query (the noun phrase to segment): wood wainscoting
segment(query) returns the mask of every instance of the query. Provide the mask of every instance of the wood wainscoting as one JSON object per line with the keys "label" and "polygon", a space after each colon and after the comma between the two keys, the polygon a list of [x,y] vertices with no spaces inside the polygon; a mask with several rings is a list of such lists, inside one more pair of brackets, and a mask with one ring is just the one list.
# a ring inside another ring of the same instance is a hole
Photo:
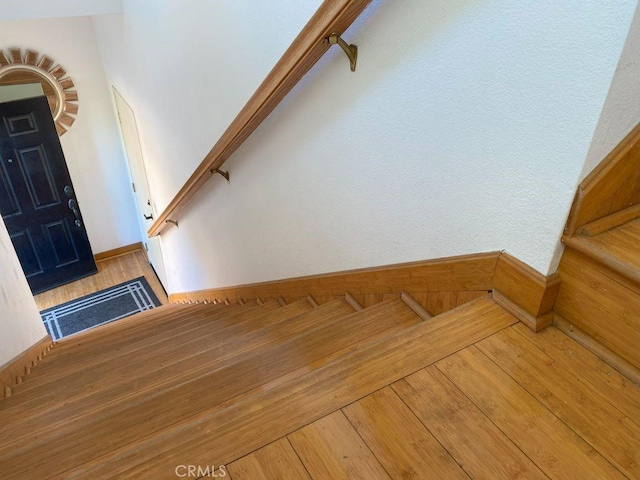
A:
{"label": "wood wainscoting", "polygon": [[505,308],[534,331],[538,331],[553,323],[553,307],[561,280],[557,274],[546,277],[529,266],[504,252],[491,252],[338,272],[184,293],[177,293],[169,295],[169,302],[174,303],[208,301],[212,302],[235,301],[254,298],[271,299],[282,298],[288,302],[300,300],[310,294],[320,305],[349,294],[365,308],[405,292],[432,315],[438,315],[493,291],[495,301]]}
{"label": "wood wainscoting", "polygon": [[51,337],[47,334],[44,338],[5,364],[0,367],[0,398],[6,398],[11,396],[11,388],[18,383],[22,383],[22,378],[28,373],[32,367],[36,366],[51,348],[53,344]]}
{"label": "wood wainscoting", "polygon": [[310,294],[321,305],[349,293],[364,307],[378,303],[404,292],[409,294],[432,315],[437,315],[486,294],[491,291],[495,268],[500,252],[491,252],[431,260],[314,275],[245,285],[183,293],[170,294],[169,299],[171,303],[202,301],[218,301],[260,298],[265,299],[276,299],[282,296],[288,303],[305,298]]}

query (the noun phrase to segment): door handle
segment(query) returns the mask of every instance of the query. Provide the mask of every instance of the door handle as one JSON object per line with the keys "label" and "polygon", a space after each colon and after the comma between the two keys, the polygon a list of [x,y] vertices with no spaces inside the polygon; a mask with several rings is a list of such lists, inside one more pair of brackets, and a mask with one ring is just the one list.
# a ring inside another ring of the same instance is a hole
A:
{"label": "door handle", "polygon": [[143,214],[143,215],[146,220],[152,220],[154,218],[153,215],[154,214],[150,214],[148,217],[146,214]]}
{"label": "door handle", "polygon": [[80,211],[79,211],[77,202],[73,199],[69,199],[68,202],[68,207],[73,213],[76,219],[74,223],[78,227],[82,227],[82,222],[80,218]]}

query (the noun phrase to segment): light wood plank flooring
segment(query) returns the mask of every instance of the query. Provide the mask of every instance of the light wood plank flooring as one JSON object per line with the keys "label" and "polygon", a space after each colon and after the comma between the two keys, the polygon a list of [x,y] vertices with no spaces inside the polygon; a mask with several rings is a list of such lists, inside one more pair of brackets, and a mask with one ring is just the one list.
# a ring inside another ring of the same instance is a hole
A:
{"label": "light wood plank flooring", "polygon": [[486,296],[424,321],[411,302],[394,297],[360,311],[343,298],[321,305],[306,299],[284,305],[277,301],[262,302],[257,299],[240,304],[167,305],[60,341],[13,390],[11,396],[0,401],[0,470],[3,479],[124,479],[213,477],[212,472],[235,480],[318,479],[637,479],[640,475],[640,388],[555,327],[534,334]]}
{"label": "light wood plank flooring", "polygon": [[377,391],[227,465],[227,470],[233,480],[311,479],[315,480],[352,479],[625,479],[640,479],[640,389],[616,371],[553,326],[536,335],[520,323],[490,336]]}
{"label": "light wood plank flooring", "polygon": [[95,262],[99,273],[34,296],[38,309],[42,311],[81,297],[122,283],[132,279],[144,276],[149,283],[152,289],[162,304],[168,303],[167,297],[155,273],[149,264],[146,256],[142,250]]}

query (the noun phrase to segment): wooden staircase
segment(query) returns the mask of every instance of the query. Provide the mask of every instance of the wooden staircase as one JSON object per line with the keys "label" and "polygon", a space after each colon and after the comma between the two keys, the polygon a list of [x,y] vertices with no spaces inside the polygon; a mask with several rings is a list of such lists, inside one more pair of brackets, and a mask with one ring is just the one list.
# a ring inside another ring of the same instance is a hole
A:
{"label": "wooden staircase", "polygon": [[[350,294],[319,305],[310,297],[287,304],[282,300],[254,300],[232,304],[171,304],[76,335],[57,343],[0,405],[0,470],[2,479],[118,479],[230,477],[234,479],[433,478],[573,478],[634,478],[640,471],[634,456],[640,447],[640,427],[633,415],[640,405],[640,389],[553,327],[535,335],[487,295],[433,317],[408,295],[402,293],[363,309]],[[566,409],[568,400],[578,397],[576,409]],[[574,375],[582,364],[591,368]],[[610,422],[617,422],[618,428],[606,430]]]}
{"label": "wooden staircase", "polygon": [[[318,306],[311,298],[290,303],[256,300],[234,305],[216,304],[168,305],[60,341],[0,404],[0,470],[3,478],[151,478],[155,469],[161,479],[169,477],[182,453],[204,462],[211,452],[209,429],[218,430],[215,463],[230,462],[306,424],[513,323],[514,319],[486,298],[433,319],[405,294],[363,309],[350,296]],[[249,428],[251,435],[228,435],[233,431]],[[154,460],[162,451],[163,461]]]}
{"label": "wooden staircase", "polygon": [[578,228],[574,235],[563,236],[563,241],[567,247],[563,255],[559,269],[562,282],[555,307],[557,325],[569,334],[577,334],[604,358],[614,364],[629,377],[640,383],[640,282],[640,205],[634,205],[614,213]]}
{"label": "wooden staircase", "polygon": [[554,325],[615,367],[635,382],[640,384],[640,125],[639,123],[579,185],[562,240],[566,246],[558,270],[562,282],[554,308]]}

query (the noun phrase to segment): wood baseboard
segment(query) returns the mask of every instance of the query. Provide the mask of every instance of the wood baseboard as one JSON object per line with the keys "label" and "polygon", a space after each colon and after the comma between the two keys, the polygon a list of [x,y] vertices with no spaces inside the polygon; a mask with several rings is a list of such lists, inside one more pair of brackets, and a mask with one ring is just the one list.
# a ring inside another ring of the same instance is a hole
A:
{"label": "wood baseboard", "polygon": [[564,333],[583,346],[637,385],[640,386],[640,370],[636,367],[595,339],[556,313],[554,316],[553,325]]}
{"label": "wood baseboard", "polygon": [[124,246],[111,250],[99,253],[94,255],[95,262],[103,261],[112,258],[131,253],[140,250],[144,251],[143,247],[141,242],[136,243]]}
{"label": "wood baseboard", "polygon": [[[290,301],[311,295],[320,303],[324,303],[338,296],[343,296],[349,293],[364,306],[368,306],[370,297],[375,297],[382,301],[387,295],[400,295],[403,291],[419,299],[419,303],[424,307],[428,304],[427,293],[431,292],[435,297],[441,293],[452,294],[453,300],[451,308],[455,307],[458,293],[473,291],[477,294],[484,294],[491,290],[496,263],[501,252],[492,252],[377,267],[345,271],[237,286],[183,293],[170,294],[170,302],[230,299],[235,300],[242,298],[264,298],[276,299],[281,296]],[[417,292],[422,295],[414,296]]]}
{"label": "wood baseboard", "polygon": [[24,377],[26,369],[35,366],[38,362],[49,350],[54,342],[48,334],[44,338],[11,360],[0,367],[0,398],[4,398],[11,395],[11,387],[18,383],[17,377]]}
{"label": "wood baseboard", "polygon": [[497,290],[494,290],[492,294],[493,299],[495,302],[517,318],[529,328],[533,331],[537,332],[551,325],[553,321],[554,315],[553,311],[544,314],[538,317],[535,317],[514,302],[510,300]]}
{"label": "wood baseboard", "polygon": [[519,260],[506,253],[502,253],[498,259],[493,280],[494,299],[522,321],[532,330],[537,331],[550,325],[552,317],[551,313],[562,281],[557,273],[546,277]]}

